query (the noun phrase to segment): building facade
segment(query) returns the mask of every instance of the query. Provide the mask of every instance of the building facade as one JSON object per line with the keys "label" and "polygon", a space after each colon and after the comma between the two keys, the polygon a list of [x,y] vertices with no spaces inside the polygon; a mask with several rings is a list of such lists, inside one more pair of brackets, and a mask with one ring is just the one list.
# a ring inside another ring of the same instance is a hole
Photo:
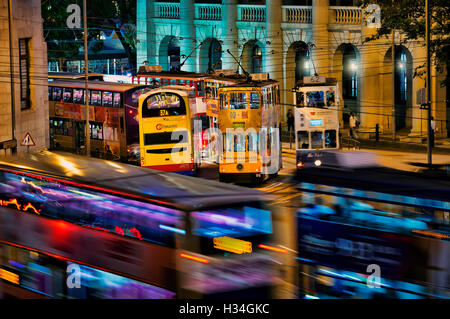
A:
{"label": "building facade", "polygon": [[[159,64],[166,70],[174,68],[185,60],[182,70],[200,72],[206,72],[213,69],[240,69],[232,56],[237,58],[249,73],[267,72],[271,78],[281,82],[284,117],[294,101],[292,90],[297,80],[306,75],[316,74],[337,78],[339,84],[341,97],[348,112],[353,111],[361,121],[360,132],[370,134],[378,123],[382,133],[402,131],[413,138],[427,135],[426,111],[418,108],[416,91],[425,87],[425,80],[418,77],[413,77],[414,68],[426,62],[426,51],[422,41],[412,41],[402,45],[402,34],[398,33],[391,37],[363,44],[363,40],[376,32],[376,12],[355,6],[356,0],[270,0],[251,2],[240,0],[185,0],[160,2],[153,0],[137,0],[137,64]],[[445,76],[432,70],[432,112],[438,128],[437,135],[448,136],[447,123],[450,118],[446,88],[441,88],[439,83]],[[392,47],[394,47],[394,61],[392,57]]]}
{"label": "building facade", "polygon": [[[45,42],[43,38],[43,25],[41,15],[41,1],[35,0],[0,0],[0,102],[0,155],[23,152],[46,148],[49,144],[48,106],[47,65],[47,51]],[[36,146],[20,146],[27,134],[32,137],[27,142],[33,141]]]}

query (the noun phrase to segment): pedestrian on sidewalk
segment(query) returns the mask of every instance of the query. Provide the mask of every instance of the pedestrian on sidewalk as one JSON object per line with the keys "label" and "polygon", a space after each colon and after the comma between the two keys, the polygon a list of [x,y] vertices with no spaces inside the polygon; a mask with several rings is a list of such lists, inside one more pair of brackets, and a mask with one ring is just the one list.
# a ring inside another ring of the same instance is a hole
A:
{"label": "pedestrian on sidewalk", "polygon": [[349,131],[351,139],[352,138],[357,138],[356,132],[357,124],[358,121],[356,117],[352,111],[350,114],[349,122],[350,126],[350,131]]}
{"label": "pedestrian on sidewalk", "polygon": [[292,131],[290,130],[294,131],[294,116],[292,110],[293,109],[289,109],[287,113],[287,120],[288,132]]}

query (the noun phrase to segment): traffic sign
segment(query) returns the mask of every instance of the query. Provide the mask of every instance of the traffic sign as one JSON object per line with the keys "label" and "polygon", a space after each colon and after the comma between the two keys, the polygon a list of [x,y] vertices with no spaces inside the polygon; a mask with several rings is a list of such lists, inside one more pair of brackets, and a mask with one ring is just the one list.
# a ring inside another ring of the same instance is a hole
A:
{"label": "traffic sign", "polygon": [[22,146],[35,146],[35,142],[34,141],[29,133],[27,133],[20,144]]}

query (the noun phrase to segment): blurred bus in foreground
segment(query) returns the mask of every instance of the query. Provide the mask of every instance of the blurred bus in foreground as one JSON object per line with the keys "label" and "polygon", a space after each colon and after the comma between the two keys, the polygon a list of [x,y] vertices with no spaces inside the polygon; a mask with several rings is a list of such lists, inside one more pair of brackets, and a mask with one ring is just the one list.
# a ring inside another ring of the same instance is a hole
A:
{"label": "blurred bus in foreground", "polygon": [[41,152],[18,158],[12,158],[0,162],[0,267],[1,289],[4,297],[37,298],[270,298],[277,281],[276,263],[272,255],[273,214],[266,195],[258,191],[185,176],[140,168],[135,166],[63,153]]}
{"label": "blurred bus in foreground", "polygon": [[[92,156],[119,160],[135,164],[139,164],[136,149],[139,145],[138,110],[139,95],[149,90],[147,86],[97,81],[89,81],[89,96],[88,101],[89,109],[91,152]],[[85,82],[81,80],[55,80],[48,83],[50,127],[50,149],[66,151],[77,153],[85,153],[85,125],[86,121],[85,100]]]}
{"label": "blurred bus in foreground", "polygon": [[[256,80],[256,74],[254,80],[218,88],[220,102],[219,119],[219,128],[223,138],[223,154],[219,166],[219,177],[221,181],[226,181],[246,183],[262,182],[272,175],[276,175],[281,167],[281,149],[279,128],[280,124],[280,87],[278,81],[267,79],[267,75],[260,80]],[[273,153],[277,157],[274,161]]]}
{"label": "blurred bus in foreground", "polygon": [[201,162],[200,155],[199,144],[197,137],[194,133],[193,113],[191,109],[188,94],[185,90],[176,90],[170,87],[152,90],[148,93],[141,96],[139,102],[139,124],[140,146],[140,154],[141,166],[164,171],[169,171],[183,173],[192,175],[196,173],[198,164]]}
{"label": "blurred bus in foreground", "polygon": [[297,213],[298,256],[300,291],[300,295],[307,298],[450,298],[450,185],[448,177],[440,179],[422,174],[401,171],[370,165],[366,167],[339,167],[335,168],[323,166],[303,169],[298,176],[298,189],[301,193],[302,205]]}
{"label": "blurred bus in foreground", "polygon": [[297,168],[303,168],[303,157],[312,152],[320,154],[321,150],[335,150],[340,148],[339,129],[339,94],[337,81],[333,78],[326,78],[322,76],[307,76],[298,82],[293,90],[295,103],[294,114],[294,119],[295,141],[297,157]]}

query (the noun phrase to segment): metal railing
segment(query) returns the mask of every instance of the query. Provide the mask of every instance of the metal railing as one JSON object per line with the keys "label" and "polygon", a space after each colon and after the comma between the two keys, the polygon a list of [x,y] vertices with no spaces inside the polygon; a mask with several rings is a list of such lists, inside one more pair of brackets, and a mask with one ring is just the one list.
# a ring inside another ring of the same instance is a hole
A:
{"label": "metal railing", "polygon": [[360,149],[360,145],[361,143],[357,140],[350,137],[341,136],[341,147],[342,149],[346,148],[349,149],[358,150]]}

